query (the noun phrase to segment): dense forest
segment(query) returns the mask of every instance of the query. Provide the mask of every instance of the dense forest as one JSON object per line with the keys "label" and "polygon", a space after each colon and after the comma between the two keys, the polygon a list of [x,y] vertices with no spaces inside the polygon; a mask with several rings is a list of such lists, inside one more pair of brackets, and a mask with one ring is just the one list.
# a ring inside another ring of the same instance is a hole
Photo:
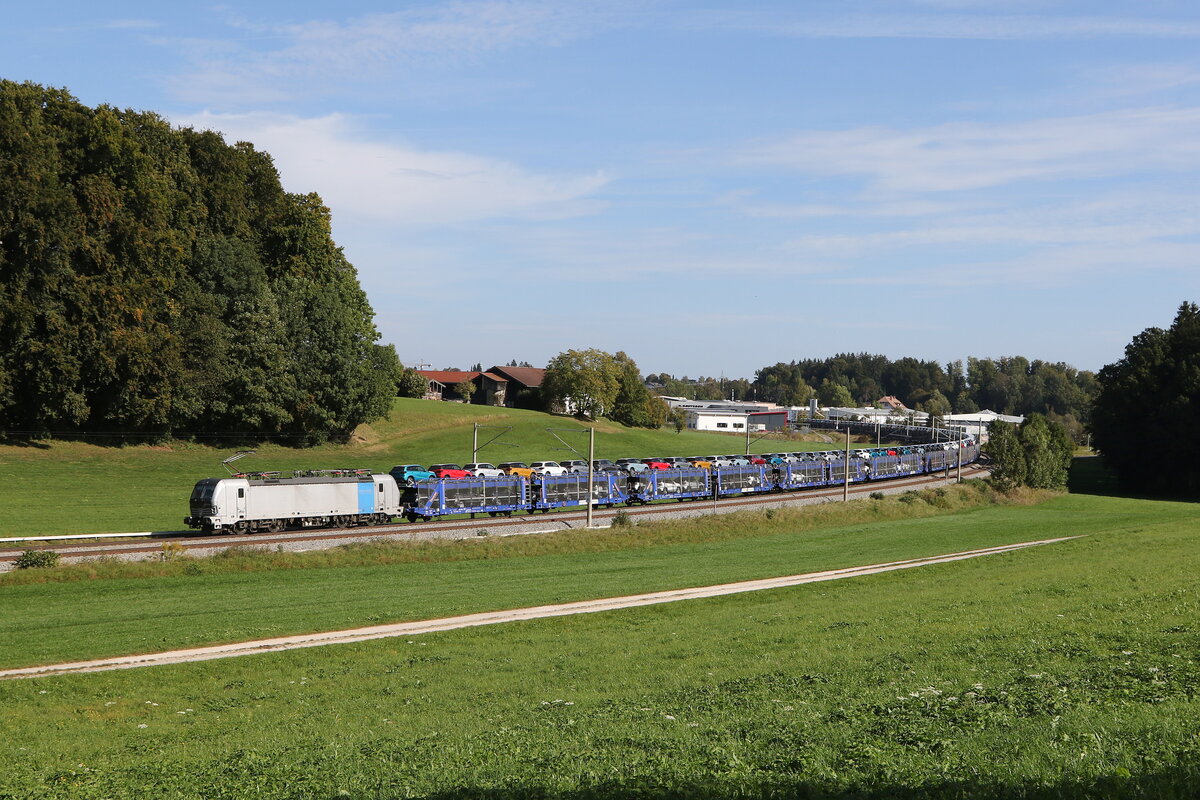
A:
{"label": "dense forest", "polygon": [[647,376],[665,394],[715,400],[724,398],[753,399],[800,406],[815,396],[822,405],[847,406],[871,406],[883,396],[895,395],[909,407],[938,414],[971,412],[987,408],[1005,414],[1041,413],[1064,422],[1073,430],[1088,421],[1092,402],[1099,388],[1094,374],[1062,363],[1053,363],[1016,356],[996,359],[969,358],[965,366],[960,360],[946,364],[907,357],[893,361],[885,356],[862,353],[780,363],[758,370],[753,381],[706,378],[695,382],[663,374]]}
{"label": "dense forest", "polygon": [[1097,376],[1102,387],[1096,400],[1092,425],[1096,446],[1115,471],[1126,489],[1184,496],[1194,500],[1200,493],[1200,467],[1195,456],[1200,445],[1200,432],[1195,423],[1200,411],[1200,306],[1187,301],[1180,306],[1170,328],[1151,327],[1136,335],[1119,361],[1105,366]]}
{"label": "dense forest", "polygon": [[176,129],[154,113],[83,105],[64,90],[0,80],[0,430],[37,434],[49,431],[222,435],[248,433],[305,442],[347,435],[358,423],[387,414],[400,370],[394,349],[378,345],[372,310],[352,268],[331,238],[330,214],[316,194],[287,194],[269,155],[244,142],[229,145],[216,132]]}

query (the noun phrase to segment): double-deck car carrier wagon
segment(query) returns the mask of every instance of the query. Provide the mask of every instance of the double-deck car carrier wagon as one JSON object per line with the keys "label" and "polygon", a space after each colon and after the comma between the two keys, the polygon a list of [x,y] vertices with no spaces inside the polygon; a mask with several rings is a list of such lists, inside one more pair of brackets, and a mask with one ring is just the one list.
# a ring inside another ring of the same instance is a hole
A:
{"label": "double-deck car carrier wagon", "polygon": [[700,498],[712,496],[711,471],[701,468],[685,468],[668,470],[653,470],[632,475],[628,479],[628,502],[646,503],[655,500]]}
{"label": "double-deck car carrier wagon", "polygon": [[417,482],[404,492],[404,516],[411,521],[450,514],[469,513],[487,513],[492,516],[510,515],[516,510],[526,508],[529,502],[529,488],[525,479],[520,476],[509,476],[456,479],[440,479]]}
{"label": "double-deck car carrier wagon", "polygon": [[[531,512],[535,510],[548,511],[554,508],[581,506],[587,506],[588,490],[588,476],[586,472],[561,475],[536,475],[532,477],[531,492]],[[625,482],[622,477],[611,473],[593,472],[592,491],[591,496],[593,505],[607,507],[627,500],[627,496],[620,485]]]}

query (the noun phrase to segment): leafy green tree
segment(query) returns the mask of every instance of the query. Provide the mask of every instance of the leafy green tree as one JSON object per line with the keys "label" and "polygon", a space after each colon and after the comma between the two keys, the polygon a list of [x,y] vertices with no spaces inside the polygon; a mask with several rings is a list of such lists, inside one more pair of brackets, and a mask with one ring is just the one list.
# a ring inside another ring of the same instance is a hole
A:
{"label": "leafy green tree", "polygon": [[1124,358],[1103,368],[1098,375],[1099,390],[1091,421],[1093,444],[1116,471],[1120,484],[1133,491],[1161,491],[1193,497],[1200,491],[1200,465],[1195,458],[1200,449],[1200,429],[1194,423],[1200,413],[1200,307],[1187,301],[1180,306],[1170,329],[1149,328],[1137,335],[1125,349]]}
{"label": "leafy green tree", "polygon": [[463,380],[455,384],[451,387],[455,393],[466,402],[470,402],[472,397],[475,392],[476,388],[475,384],[470,380]]}
{"label": "leafy green tree", "polygon": [[992,480],[998,487],[1006,491],[1021,485],[1046,489],[1060,489],[1066,486],[1074,448],[1064,427],[1040,414],[1031,414],[1019,427],[996,420],[989,425],[989,440],[983,449],[993,460]]}
{"label": "leafy green tree", "polygon": [[917,410],[922,410],[928,413],[933,417],[941,418],[950,412],[950,403],[940,391],[935,389],[925,401],[917,406]]}
{"label": "leafy green tree", "polygon": [[541,387],[543,399],[552,407],[570,408],[579,416],[594,419],[612,409],[620,388],[620,370],[614,356],[598,349],[591,348],[583,351],[571,350],[558,354],[548,363]]}
{"label": "leafy green tree", "polygon": [[402,367],[397,382],[397,396],[407,398],[422,398],[427,390],[428,383],[427,379],[414,369]]}
{"label": "leafy green tree", "polygon": [[348,434],[358,423],[387,414],[401,370],[393,348],[378,346],[372,311],[354,273],[330,235],[329,214],[316,196],[285,194],[269,156],[244,143],[228,146],[219,134],[174,128],[154,113],[84,106],[64,91],[0,80],[0,427],[28,430],[242,432],[314,439]]}
{"label": "leafy green tree", "polygon": [[821,384],[818,390],[818,396],[822,406],[845,407],[853,407],[853,399],[848,388],[842,384],[826,378]]}
{"label": "leafy green tree", "polygon": [[1002,491],[1009,491],[1025,484],[1028,471],[1024,448],[1017,433],[1017,427],[1013,424],[995,420],[988,425],[988,440],[982,449],[992,460],[991,481]]}
{"label": "leafy green tree", "polygon": [[1030,488],[1059,489],[1066,486],[1074,448],[1066,431],[1061,424],[1055,423],[1042,414],[1032,414],[1020,425],[1019,436],[1024,451],[1027,468],[1025,482]]}
{"label": "leafy green tree", "polygon": [[608,416],[612,419],[628,426],[654,428],[660,427],[665,420],[666,408],[664,401],[652,395],[646,387],[635,362],[625,352],[619,352],[613,357],[618,374],[619,387]]}

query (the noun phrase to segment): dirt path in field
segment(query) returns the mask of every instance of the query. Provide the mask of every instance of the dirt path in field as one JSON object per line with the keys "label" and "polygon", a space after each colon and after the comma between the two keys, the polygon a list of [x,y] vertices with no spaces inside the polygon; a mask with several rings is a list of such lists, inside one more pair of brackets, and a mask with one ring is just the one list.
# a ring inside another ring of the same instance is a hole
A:
{"label": "dirt path in field", "polygon": [[383,625],[339,631],[316,633],[148,654],[12,669],[0,670],[0,679],[39,677],[81,672],[102,671],[216,659],[310,647],[357,642],[373,639],[406,636],[470,627],[585,613],[591,613],[693,599],[779,588],[854,577],[968,559],[1070,540],[1079,537],[1063,537],[992,547],[928,557],[773,578],[512,610],[488,612],[431,620]]}

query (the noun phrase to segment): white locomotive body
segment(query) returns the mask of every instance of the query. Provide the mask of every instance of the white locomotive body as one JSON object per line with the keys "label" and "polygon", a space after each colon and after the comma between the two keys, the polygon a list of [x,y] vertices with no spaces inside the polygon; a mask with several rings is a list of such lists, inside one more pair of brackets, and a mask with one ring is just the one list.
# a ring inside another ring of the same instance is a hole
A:
{"label": "white locomotive body", "polygon": [[227,478],[206,478],[195,485],[190,500],[190,514],[183,524],[209,532],[217,531],[244,532],[265,531],[276,532],[291,528],[385,524],[400,513],[400,493],[393,476],[372,474],[367,471],[334,471],[330,473],[296,473],[290,478],[268,473]]}

